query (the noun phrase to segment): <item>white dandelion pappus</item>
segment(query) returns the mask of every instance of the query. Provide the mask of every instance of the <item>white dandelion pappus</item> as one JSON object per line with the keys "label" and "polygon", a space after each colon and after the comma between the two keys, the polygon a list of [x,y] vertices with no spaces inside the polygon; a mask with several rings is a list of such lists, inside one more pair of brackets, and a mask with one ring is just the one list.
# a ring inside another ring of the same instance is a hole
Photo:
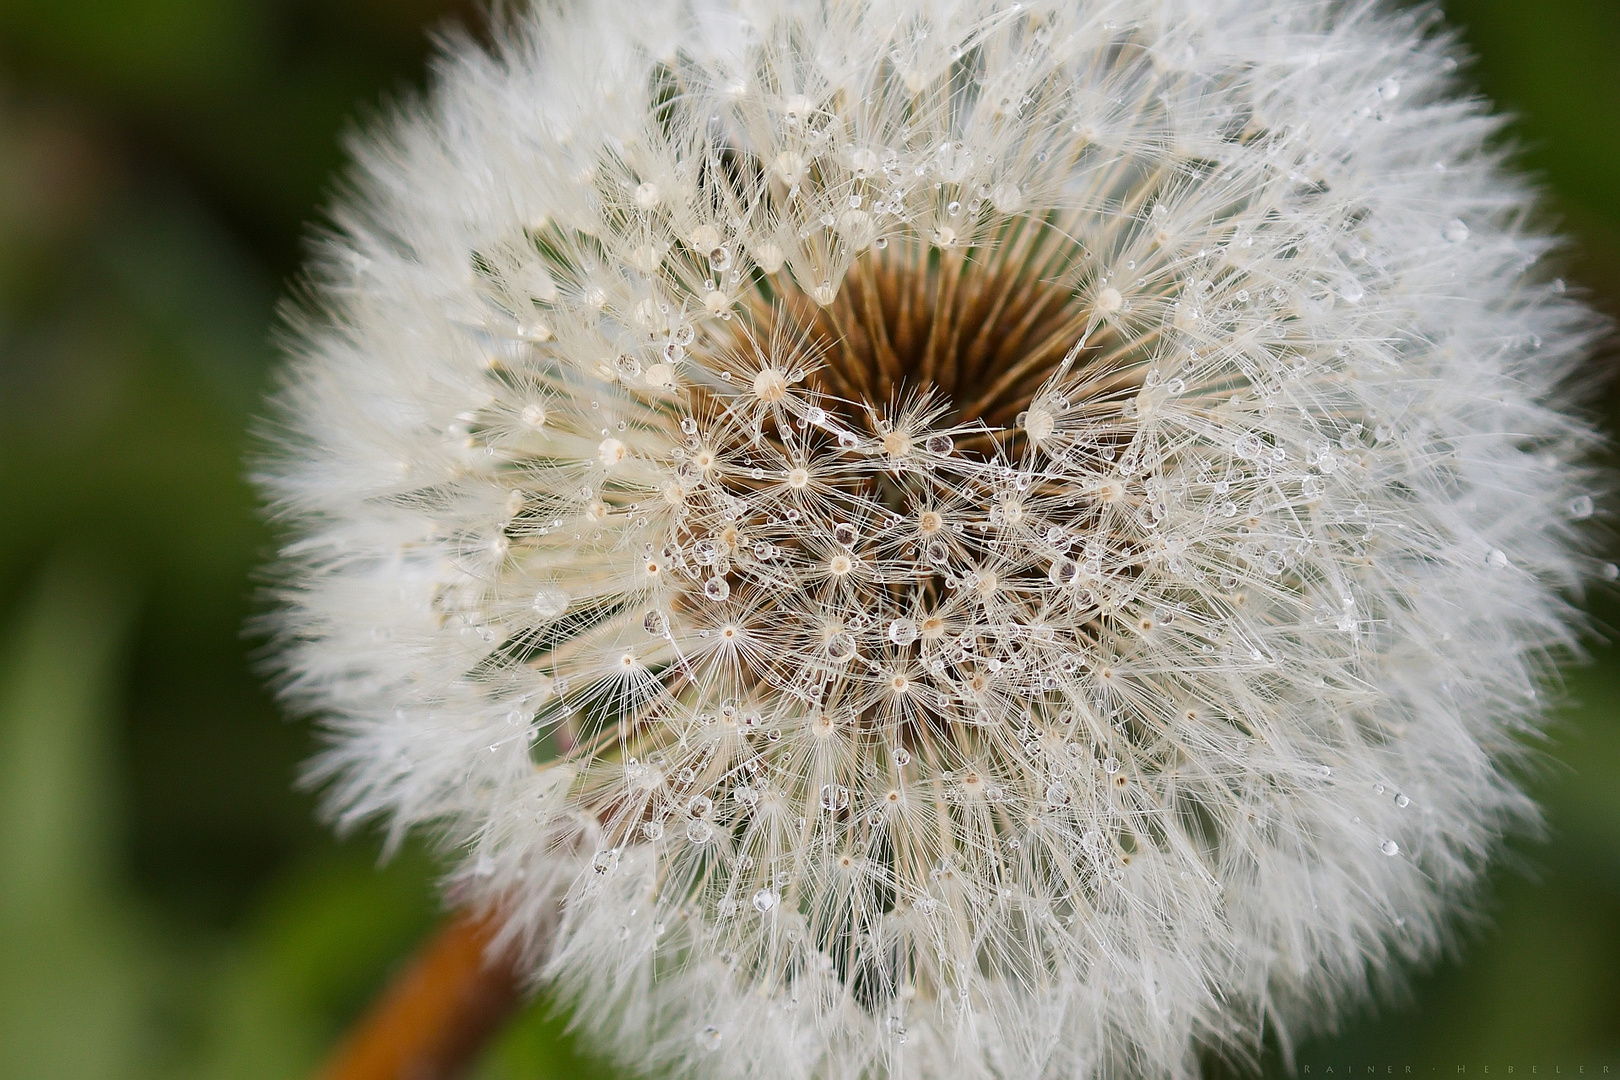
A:
{"label": "white dandelion pappus", "polygon": [[579,4],[515,17],[491,53],[452,44],[433,95],[358,148],[357,192],[337,207],[280,405],[282,447],[262,481],[292,529],[279,617],[286,697],[327,720],[332,743],[313,768],[340,820],[436,830],[463,852],[457,895],[501,907],[541,974],[576,1001],[578,1022],[628,1063],[714,1077],[1195,1075],[1201,1053],[1252,1054],[1264,1030],[1297,1037],[1406,962],[1432,956],[1503,830],[1535,819],[1511,775],[1555,652],[1573,644],[1566,592],[1594,573],[1574,520],[1592,516],[1591,431],[1560,404],[1595,320],[1536,266],[1553,241],[1527,223],[1533,198],[1485,143],[1499,123],[1455,90],[1451,42],[1427,15],[1331,3],[671,2]]}

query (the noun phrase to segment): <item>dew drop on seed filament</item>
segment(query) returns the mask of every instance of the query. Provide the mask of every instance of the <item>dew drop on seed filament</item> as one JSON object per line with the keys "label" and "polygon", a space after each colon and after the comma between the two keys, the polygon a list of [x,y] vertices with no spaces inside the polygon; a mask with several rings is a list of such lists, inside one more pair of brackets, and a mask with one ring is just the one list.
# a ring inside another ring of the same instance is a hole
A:
{"label": "dew drop on seed filament", "polygon": [[1403,794],[1396,794],[1394,801],[1396,806],[1403,809],[1410,805],[1410,799]]}
{"label": "dew drop on seed filament", "polygon": [[696,1032],[695,1039],[700,1049],[710,1052],[717,1050],[723,1040],[723,1036],[720,1030],[712,1025],[706,1025]]}
{"label": "dew drop on seed filament", "polygon": [[1442,236],[1449,243],[1457,244],[1466,241],[1470,235],[1470,231],[1467,225],[1459,219],[1453,219],[1442,228]]}
{"label": "dew drop on seed filament", "polygon": [[1567,505],[1568,516],[1575,520],[1583,520],[1591,517],[1594,512],[1594,503],[1590,496],[1582,495],[1571,500]]}
{"label": "dew drop on seed filament", "polygon": [[643,621],[644,630],[650,635],[661,636],[667,632],[668,626],[668,621],[665,615],[661,612],[655,610],[646,612]]}
{"label": "dew drop on seed filament", "polygon": [[925,443],[926,450],[931,454],[942,455],[950,453],[954,445],[953,441],[949,435],[937,434],[929,437]]}
{"label": "dew drop on seed filament", "polygon": [[688,841],[695,845],[705,844],[712,838],[714,830],[712,825],[702,819],[694,819],[687,824],[686,835]]}
{"label": "dew drop on seed filament", "polygon": [[760,889],[753,895],[752,902],[754,908],[762,914],[773,910],[778,904],[778,896],[774,890],[768,889]]}
{"label": "dew drop on seed filament", "polygon": [[833,531],[834,539],[840,544],[847,547],[853,545],[857,538],[857,531],[852,524],[844,523],[835,524]]}
{"label": "dew drop on seed filament", "polygon": [[553,587],[542,587],[535,595],[532,605],[537,614],[546,619],[554,619],[562,615],[566,610],[571,599],[566,591]]}
{"label": "dew drop on seed filament", "polygon": [[847,808],[850,802],[850,793],[848,788],[838,784],[827,784],[822,786],[820,793],[820,804],[823,810],[830,812],[836,812]]}
{"label": "dew drop on seed filament", "polygon": [[903,768],[911,762],[912,758],[910,752],[903,748],[895,749],[893,757],[896,766]]}
{"label": "dew drop on seed filament", "polygon": [[846,662],[854,658],[857,650],[853,636],[847,633],[841,632],[830,636],[826,646],[828,656],[836,662]]}
{"label": "dew drop on seed filament", "polygon": [[730,590],[729,585],[724,578],[715,577],[709,579],[705,584],[703,590],[705,596],[712,601],[718,602],[724,600],[729,596]]}
{"label": "dew drop on seed filament", "polygon": [[1400,850],[1399,845],[1393,839],[1386,839],[1380,845],[1380,850],[1387,856],[1393,857],[1399,854]]}
{"label": "dew drop on seed filament", "polygon": [[642,827],[642,832],[645,838],[650,841],[655,841],[659,840],[663,837],[665,830],[663,823],[659,821],[653,820],[645,823]]}
{"label": "dew drop on seed filament", "polygon": [[908,646],[918,638],[918,627],[914,620],[907,618],[893,620],[889,625],[887,633],[890,640],[895,644],[901,646]]}

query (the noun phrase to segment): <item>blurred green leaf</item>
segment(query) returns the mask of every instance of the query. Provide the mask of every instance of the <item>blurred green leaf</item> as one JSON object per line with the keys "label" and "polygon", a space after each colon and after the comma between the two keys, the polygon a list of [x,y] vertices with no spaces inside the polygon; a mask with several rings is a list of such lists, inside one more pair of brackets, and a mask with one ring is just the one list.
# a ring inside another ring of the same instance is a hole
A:
{"label": "blurred green leaf", "polygon": [[112,725],[131,614],[130,590],[104,567],[72,555],[49,563],[8,635],[0,661],[0,972],[0,1076],[44,1080],[51,1077],[79,1079],[130,1076],[144,1048],[139,986],[151,967],[141,927],[119,903],[116,824],[123,812]]}
{"label": "blurred green leaf", "polygon": [[437,910],[432,887],[433,863],[413,849],[381,870],[361,852],[353,851],[302,868],[276,887],[218,973],[195,1062],[179,1074],[194,1080],[279,1080],[309,1073],[340,1034],[342,1026],[360,1012],[431,927]]}

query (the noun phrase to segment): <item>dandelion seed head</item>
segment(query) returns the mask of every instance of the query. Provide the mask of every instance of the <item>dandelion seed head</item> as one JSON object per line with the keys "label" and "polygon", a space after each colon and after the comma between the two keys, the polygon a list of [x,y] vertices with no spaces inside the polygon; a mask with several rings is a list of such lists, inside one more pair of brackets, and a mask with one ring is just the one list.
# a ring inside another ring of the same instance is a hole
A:
{"label": "dandelion seed head", "polygon": [[292,529],[280,621],[287,698],[328,718],[333,743],[313,768],[338,819],[435,830],[463,847],[458,894],[501,907],[539,972],[575,999],[583,1026],[632,1063],[716,1077],[1191,1075],[1204,1048],[1242,1057],[1267,1025],[1303,1034],[1400,961],[1434,952],[1502,830],[1535,815],[1508,775],[1553,655],[1573,640],[1564,591],[1617,572],[1585,555],[1577,526],[1604,511],[1586,460],[1596,437],[1560,409],[1595,322],[1538,264],[1553,241],[1524,227],[1528,193],[1484,146],[1492,120],[1455,96],[1447,36],[1402,14],[1327,4],[798,4],[614,2],[515,15],[490,53],[454,45],[434,94],[361,147],[357,196],[341,206],[281,405],[285,446],[262,480]]}

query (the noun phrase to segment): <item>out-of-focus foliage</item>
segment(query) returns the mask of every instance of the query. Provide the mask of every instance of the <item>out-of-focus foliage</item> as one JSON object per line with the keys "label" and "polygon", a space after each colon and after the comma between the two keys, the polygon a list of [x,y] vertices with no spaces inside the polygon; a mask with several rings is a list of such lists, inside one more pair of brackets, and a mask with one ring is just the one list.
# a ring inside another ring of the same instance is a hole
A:
{"label": "out-of-focus foliage", "polygon": [[[313,747],[308,725],[280,718],[253,669],[255,642],[240,630],[256,606],[254,572],[273,543],[243,479],[250,421],[270,369],[274,301],[295,274],[301,241],[339,164],[342,127],[421,81],[427,30],[457,13],[441,0],[0,0],[0,1078],[262,1078],[303,1076],[438,917],[431,857],[412,849],[378,869],[375,836],[336,842],[314,821],[312,796],[293,790],[297,764]],[[1313,1075],[1411,1063],[1415,1072],[1620,1064],[1620,682],[1613,655],[1594,636],[1594,665],[1576,672],[1537,787],[1549,808],[1551,843],[1518,842],[1496,873],[1487,919],[1461,930],[1459,956],[1416,980],[1411,998],[1296,1052]],[[1620,311],[1620,6],[1609,0],[1450,0],[1448,11],[1483,58],[1473,72],[1486,92],[1523,117],[1512,129],[1577,243],[1565,276]],[[580,1056],[542,1000],[517,1021],[478,1067],[483,1080],[606,1075]],[[1612,626],[1620,609],[1598,596],[1591,610]]]}

